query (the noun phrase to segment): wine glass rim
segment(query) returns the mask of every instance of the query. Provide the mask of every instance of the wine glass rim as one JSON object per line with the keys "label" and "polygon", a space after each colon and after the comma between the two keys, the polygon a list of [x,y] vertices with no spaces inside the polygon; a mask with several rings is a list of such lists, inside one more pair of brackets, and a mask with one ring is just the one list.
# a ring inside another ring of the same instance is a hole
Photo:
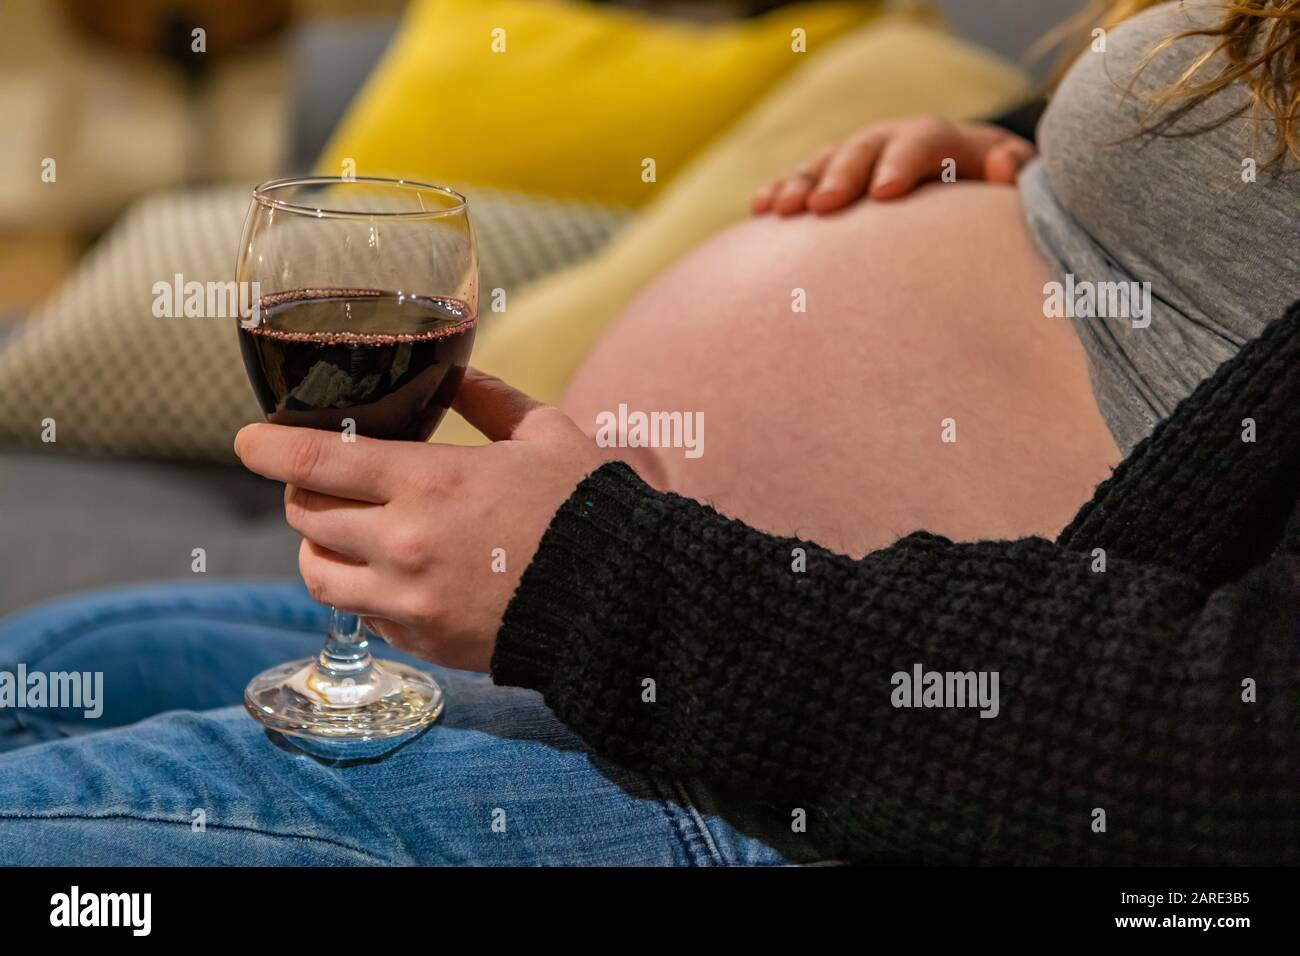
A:
{"label": "wine glass rim", "polygon": [[[459,214],[466,210],[469,202],[464,195],[450,188],[407,179],[395,179],[379,177],[357,177],[299,176],[270,180],[262,183],[253,190],[254,199],[261,205],[319,218],[362,219],[427,219]],[[453,205],[431,209],[390,211],[337,210],[280,199],[268,194],[276,190],[302,186],[329,185],[349,185],[354,184],[372,184],[419,191],[437,192],[456,201]]]}

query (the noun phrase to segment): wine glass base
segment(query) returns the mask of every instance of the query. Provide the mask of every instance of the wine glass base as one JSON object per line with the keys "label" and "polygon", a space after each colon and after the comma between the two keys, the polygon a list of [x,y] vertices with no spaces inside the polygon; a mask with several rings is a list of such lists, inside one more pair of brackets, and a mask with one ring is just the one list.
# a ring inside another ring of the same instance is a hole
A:
{"label": "wine glass base", "polygon": [[436,721],[444,708],[444,692],[431,676],[411,666],[392,661],[374,661],[372,679],[360,686],[349,683],[344,687],[322,686],[317,670],[317,658],[307,658],[278,665],[259,674],[247,686],[244,697],[245,710],[266,727],[284,734],[308,738],[361,741],[388,738],[416,731]]}

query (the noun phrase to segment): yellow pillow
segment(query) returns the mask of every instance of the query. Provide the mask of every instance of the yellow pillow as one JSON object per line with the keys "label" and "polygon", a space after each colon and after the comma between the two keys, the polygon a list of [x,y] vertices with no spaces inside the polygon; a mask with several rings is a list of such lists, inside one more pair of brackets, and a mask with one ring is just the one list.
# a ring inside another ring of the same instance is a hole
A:
{"label": "yellow pillow", "polygon": [[[337,176],[351,158],[357,175],[384,175],[488,186],[636,207],[653,197],[657,186],[643,178],[643,160],[653,159],[655,183],[668,182],[687,160],[783,76],[835,36],[868,19],[878,0],[843,0],[797,4],[754,19],[707,26],[673,22],[638,13],[564,0],[415,0],[394,43],[349,110],[319,161],[320,172]],[[802,29],[806,54],[793,51]]]}
{"label": "yellow pillow", "polygon": [[[644,286],[691,247],[747,215],[751,191],[775,176],[791,170],[819,146],[841,139],[871,121],[923,113],[962,117],[994,115],[1029,95],[1030,84],[1017,69],[930,26],[927,17],[888,15],[841,38],[784,82],[687,170],[594,257],[540,279],[510,303],[505,313],[483,312],[472,364],[545,401],[558,402],[570,378],[612,321]],[[433,441],[475,445],[485,439],[460,418],[450,414]]]}

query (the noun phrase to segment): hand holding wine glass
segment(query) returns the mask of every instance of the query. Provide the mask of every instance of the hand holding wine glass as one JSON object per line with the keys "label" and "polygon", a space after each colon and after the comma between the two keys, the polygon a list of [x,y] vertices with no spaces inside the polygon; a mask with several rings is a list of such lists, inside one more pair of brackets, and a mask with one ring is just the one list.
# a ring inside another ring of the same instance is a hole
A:
{"label": "hand holding wine glass", "polygon": [[[235,446],[246,468],[287,484],[286,513],[290,524],[305,537],[299,561],[303,577],[315,599],[353,610],[395,647],[445,666],[484,671],[489,667],[494,639],[507,605],[555,512],[583,478],[612,457],[558,409],[537,403],[495,378],[469,370],[456,397],[456,409],[493,441],[491,445],[467,447],[362,439],[344,448],[327,432],[262,425],[245,426]],[[492,570],[494,552],[504,557],[504,572]]]}

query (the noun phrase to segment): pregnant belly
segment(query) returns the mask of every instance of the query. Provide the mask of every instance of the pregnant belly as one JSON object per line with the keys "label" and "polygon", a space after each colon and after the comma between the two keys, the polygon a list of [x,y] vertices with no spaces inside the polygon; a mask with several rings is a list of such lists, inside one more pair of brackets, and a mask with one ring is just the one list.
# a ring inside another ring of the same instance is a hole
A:
{"label": "pregnant belly", "polygon": [[704,430],[698,458],[671,447],[657,451],[659,482],[770,532],[803,536],[845,553],[860,554],[921,528],[959,539],[1056,534],[1120,457],[1092,396],[1083,352],[1067,320],[1044,317],[1042,286],[1051,277],[1026,230],[1016,190],[979,184],[933,185],[898,203],[860,203],[836,217],[750,220],[730,229],[689,254],[641,294],[590,357],[570,387],[564,406],[590,434],[615,410],[701,413]]}

